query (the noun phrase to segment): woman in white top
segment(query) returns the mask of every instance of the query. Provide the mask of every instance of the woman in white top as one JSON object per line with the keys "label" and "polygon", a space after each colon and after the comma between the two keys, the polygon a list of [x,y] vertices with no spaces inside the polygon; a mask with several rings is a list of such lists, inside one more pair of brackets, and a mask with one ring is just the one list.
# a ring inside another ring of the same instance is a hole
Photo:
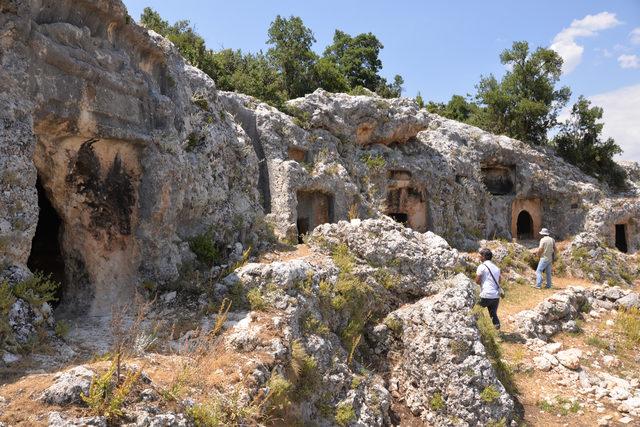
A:
{"label": "woman in white top", "polygon": [[493,256],[491,250],[484,248],[479,251],[480,255],[481,263],[478,267],[476,273],[476,283],[481,286],[480,299],[479,305],[487,308],[493,324],[496,329],[500,329],[500,322],[497,313],[501,293],[500,280],[500,269],[491,261]]}

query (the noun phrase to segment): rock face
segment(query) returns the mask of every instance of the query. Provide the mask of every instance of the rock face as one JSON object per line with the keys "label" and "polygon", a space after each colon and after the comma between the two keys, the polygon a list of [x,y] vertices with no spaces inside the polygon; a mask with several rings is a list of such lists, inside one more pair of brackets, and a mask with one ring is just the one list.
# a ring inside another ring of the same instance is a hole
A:
{"label": "rock face", "polygon": [[[3,88],[0,98],[0,262],[39,267],[38,258],[52,255],[34,253],[41,238],[36,227],[39,221],[54,221],[59,235],[49,236],[59,247],[58,256],[64,261],[57,273],[64,278],[66,306],[98,314],[111,313],[111,304],[129,301],[135,285],[143,280],[168,281],[176,278],[179,266],[193,258],[185,241],[210,229],[212,238],[223,248],[231,242],[256,240],[252,228],[259,213],[258,194],[253,186],[258,174],[258,162],[248,139],[218,103],[214,83],[200,71],[185,64],[172,45],[164,39],[135,25],[120,1],[39,2],[14,1],[0,5],[2,26],[0,83]],[[38,208],[38,193],[52,205],[50,213]],[[51,230],[50,222],[42,231]]]}
{"label": "rock face", "polygon": [[453,425],[451,419],[455,418],[465,425],[479,425],[511,419],[515,404],[497,379],[483,347],[471,311],[475,302],[473,285],[466,277],[459,275],[446,285],[445,290],[431,297],[427,297],[413,304],[405,306],[389,314],[387,319],[395,319],[400,322],[389,341],[391,372],[389,381],[392,392],[401,397],[413,414],[419,416],[430,425]]}
{"label": "rock face", "polygon": [[2,4],[1,68],[0,121],[0,259],[1,263],[47,270],[64,283],[64,305],[69,309],[107,315],[113,303],[128,303],[135,286],[145,281],[164,283],[177,279],[179,269],[195,260],[188,242],[204,234],[224,259],[238,243],[256,245],[272,226],[277,237],[297,242],[318,225],[355,217],[374,218],[386,214],[420,232],[431,230],[458,248],[476,248],[480,237],[533,237],[539,226],[549,226],[559,238],[585,231],[599,241],[633,252],[639,247],[637,166],[628,165],[630,190],[621,197],[612,198],[607,189],[547,151],[427,113],[410,100],[334,94],[321,90],[287,103],[286,114],[244,95],[216,91],[214,82],[200,71],[186,64],[169,41],[134,24],[119,0],[63,2],[49,0],[35,4],[21,0]]}
{"label": "rock face", "polygon": [[42,393],[41,400],[48,404],[63,405],[74,403],[82,403],[81,394],[88,395],[91,382],[94,376],[94,372],[83,366],[79,366],[58,374],[53,384]]}
{"label": "rock face", "polygon": [[418,110],[415,104],[405,99],[386,100],[372,96],[351,96],[318,90],[304,98],[288,101],[287,110],[293,118],[243,95],[223,92],[221,96],[225,105],[240,122],[264,159],[260,185],[265,212],[269,213],[277,235],[293,241],[308,230],[309,213],[305,211],[303,199],[312,193],[329,199],[324,217],[330,222],[355,216],[363,217],[387,214],[419,231],[430,230],[444,237],[457,248],[475,248],[479,238],[536,238],[539,227],[548,226],[561,238],[584,231],[613,247],[616,243],[616,224],[626,226],[628,252],[634,252],[638,246],[638,230],[635,218],[640,206],[634,184],[624,198],[610,198],[608,189],[556,157],[549,150],[535,149],[510,138],[492,135],[476,128]]}
{"label": "rock face", "polygon": [[[273,363],[254,372],[257,387],[249,392],[248,401],[263,393],[274,373],[286,374],[292,359],[300,358],[301,351],[313,360],[314,372],[296,380],[294,389],[309,383],[299,409],[301,419],[332,425],[336,422],[323,408],[347,408],[346,413],[352,413],[349,425],[381,426],[390,424],[392,416],[401,417],[398,405],[430,425],[449,425],[453,415],[465,425],[504,420],[508,423],[514,416],[514,403],[498,380],[483,345],[472,312],[475,285],[462,274],[453,277],[452,271],[459,254],[441,238],[431,233],[418,233],[386,218],[378,219],[342,221],[317,227],[310,236],[311,254],[305,258],[267,264],[250,263],[225,278],[222,285],[230,289],[244,289],[278,312],[269,314],[281,337],[266,338],[269,325],[250,314],[235,322],[225,336],[225,343],[238,353],[267,353],[273,357]],[[369,319],[384,319],[379,324]]]}
{"label": "rock face", "polygon": [[521,311],[512,317],[517,331],[527,338],[536,338],[546,341],[560,331],[575,332],[579,331],[576,321],[584,314],[590,311],[591,307],[609,310],[622,307],[627,308],[632,307],[639,297],[637,293],[618,287],[595,287],[587,289],[577,286],[570,286],[569,288],[554,294],[537,305],[534,309]]}

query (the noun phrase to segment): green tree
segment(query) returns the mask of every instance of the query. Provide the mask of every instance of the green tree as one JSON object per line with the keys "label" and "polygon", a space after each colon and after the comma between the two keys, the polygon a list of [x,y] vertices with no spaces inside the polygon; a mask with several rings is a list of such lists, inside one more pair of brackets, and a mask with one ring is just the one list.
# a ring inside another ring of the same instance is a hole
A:
{"label": "green tree", "polygon": [[315,65],[314,74],[314,80],[318,86],[330,92],[347,92],[350,88],[349,82],[337,65],[328,58],[323,57],[319,59]]}
{"label": "green tree", "polygon": [[159,14],[148,6],[143,11],[140,21],[145,27],[157,32],[167,38],[174,43],[184,58],[192,65],[211,75],[212,71],[212,60],[211,56],[212,52],[207,48],[204,40],[190,25],[189,20],[182,20],[170,25],[167,21],[163,20]]}
{"label": "green tree", "polygon": [[553,139],[553,144],[556,148],[557,153],[570,163],[574,164],[587,174],[593,176],[617,189],[624,188],[626,173],[612,158],[616,155],[622,153],[622,150],[611,137],[603,141],[601,134],[604,124],[600,122],[603,115],[603,109],[596,106],[591,107],[591,102],[581,95],[573,106],[570,118],[562,125],[559,134]]}
{"label": "green tree", "polygon": [[267,43],[273,46],[266,52],[281,75],[286,93],[289,99],[302,96],[314,90],[314,70],[317,56],[311,49],[312,44],[316,41],[311,30],[305,26],[301,18],[293,16],[287,19],[278,15],[269,28]]}
{"label": "green tree", "polygon": [[427,105],[427,111],[440,115],[444,117],[462,122],[469,122],[472,116],[478,113],[479,107],[474,103],[459,95],[453,95],[447,104],[441,103],[429,102]]}
{"label": "green tree", "polygon": [[416,94],[415,100],[417,104],[420,109],[425,108],[425,105],[423,97],[421,95],[420,91],[418,91],[417,96]]}
{"label": "green tree", "polygon": [[381,77],[377,87],[376,92],[381,96],[385,98],[396,98],[401,96],[403,89],[404,79],[399,75],[395,75],[393,83],[387,83],[385,78]]}
{"label": "green tree", "polygon": [[340,30],[336,30],[333,39],[333,43],[326,48],[324,52],[324,57],[335,63],[346,78],[351,88],[361,86],[373,91],[377,89],[380,83],[381,79],[378,73],[382,67],[382,63],[379,57],[380,50],[384,47],[373,33],[360,34],[354,37]]}
{"label": "green tree", "polygon": [[532,53],[527,42],[513,42],[512,48],[504,50],[500,56],[501,63],[509,69],[500,82],[493,75],[482,77],[478,86],[477,100],[483,108],[473,115],[470,122],[494,133],[504,134],[535,145],[545,144],[547,140],[547,132],[557,125],[557,116],[561,108],[565,106],[570,96],[570,91],[568,87],[555,88],[561,74],[562,58],[552,49],[538,48]]}

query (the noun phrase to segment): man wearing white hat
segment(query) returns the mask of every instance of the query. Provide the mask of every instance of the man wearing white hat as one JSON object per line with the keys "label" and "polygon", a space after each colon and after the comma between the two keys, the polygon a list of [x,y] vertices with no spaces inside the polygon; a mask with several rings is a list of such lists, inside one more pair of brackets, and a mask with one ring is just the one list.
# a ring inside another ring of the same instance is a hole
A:
{"label": "man wearing white hat", "polygon": [[543,277],[542,273],[546,272],[546,288],[551,288],[552,284],[552,264],[556,251],[555,240],[551,237],[548,229],[543,227],[539,234],[543,236],[540,241],[540,243],[536,253],[540,258],[536,273],[536,288],[540,289],[542,285]]}

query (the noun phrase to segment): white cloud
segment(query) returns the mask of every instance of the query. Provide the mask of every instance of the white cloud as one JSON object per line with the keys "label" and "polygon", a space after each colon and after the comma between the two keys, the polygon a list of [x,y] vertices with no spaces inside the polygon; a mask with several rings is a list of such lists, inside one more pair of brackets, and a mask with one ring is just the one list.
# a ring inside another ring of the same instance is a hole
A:
{"label": "white cloud", "polygon": [[640,44],[640,27],[637,27],[632,30],[629,36],[630,38],[631,43],[636,44]]}
{"label": "white cloud", "polygon": [[624,153],[620,157],[623,159],[632,160],[640,162],[640,84],[636,84],[605,93],[589,97],[593,104],[602,107],[604,111],[603,118],[604,124],[603,137],[611,137],[624,149]]}
{"label": "white cloud", "polygon": [[635,69],[640,68],[640,58],[636,55],[632,55],[622,54],[624,55],[620,55],[617,59],[621,68],[626,69]]}
{"label": "white cloud", "polygon": [[580,37],[588,37],[597,35],[598,31],[608,29],[620,24],[614,13],[602,12],[595,15],[588,15],[579,20],[574,20],[569,27],[565,28],[555,36],[550,48],[556,51],[564,60],[563,67],[563,73],[567,74],[574,70],[581,61],[584,50],[584,46],[577,44],[576,39]]}

